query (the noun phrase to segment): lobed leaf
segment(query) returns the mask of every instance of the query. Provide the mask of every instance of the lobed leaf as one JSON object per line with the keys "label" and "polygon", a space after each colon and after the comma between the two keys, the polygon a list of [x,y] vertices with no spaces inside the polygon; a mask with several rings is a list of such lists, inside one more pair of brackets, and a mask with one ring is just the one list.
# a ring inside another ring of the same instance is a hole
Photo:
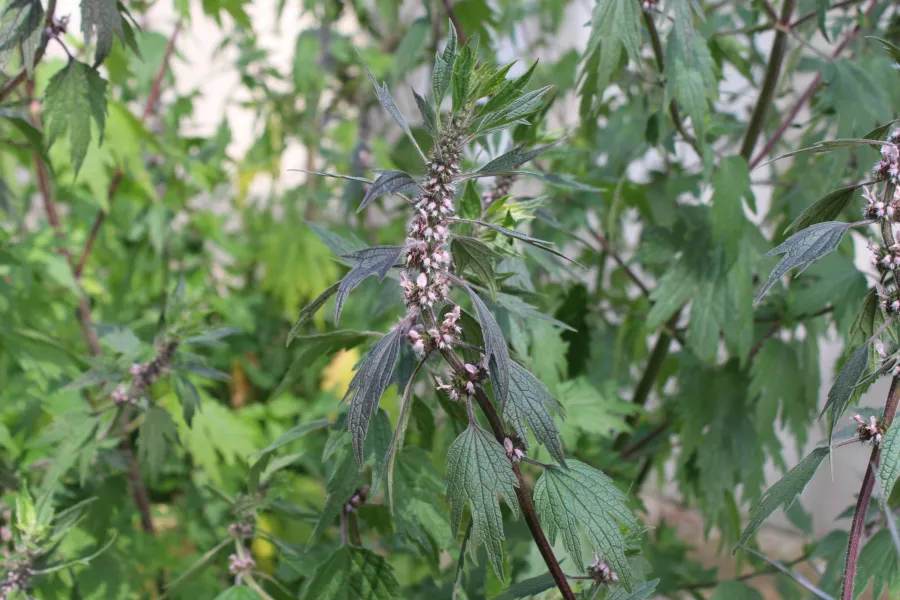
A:
{"label": "lobed leaf", "polygon": [[563,140],[561,139],[552,143],[524,153],[521,151],[522,145],[490,161],[472,175],[463,176],[462,179],[466,179],[476,177],[484,177],[514,172],[517,167],[529,161],[558,144]]}
{"label": "lobed leaf", "polygon": [[303,600],[394,600],[399,595],[399,584],[389,562],[383,557],[368,549],[345,546],[340,548],[327,560],[318,566],[299,597]]}
{"label": "lobed leaf", "polygon": [[110,53],[113,45],[114,37],[118,36],[124,47],[125,44],[125,36],[122,24],[122,19],[117,7],[117,0],[82,0],[81,4],[82,32],[84,37],[85,45],[89,46],[93,38],[93,33],[96,28],[95,67],[103,62]]}
{"label": "lobed leaf", "polygon": [[[825,456],[829,454],[830,446],[824,446],[815,449],[783,477],[765,492],[757,503],[751,510],[749,520],[738,542],[738,546],[744,546],[776,509],[780,508],[787,509],[802,492],[814,475]],[[733,553],[738,551],[736,546]]]}
{"label": "lobed leaf", "polygon": [[508,396],[510,375],[510,358],[506,342],[502,332],[496,320],[481,298],[468,286],[464,286],[472,301],[481,327],[485,350],[484,354],[495,396],[501,405],[505,403]]}
{"label": "lobed leaf", "polygon": [[819,418],[827,413],[829,424],[829,444],[831,443],[835,426],[845,411],[854,390],[866,369],[868,363],[869,345],[866,343],[854,351],[848,358],[829,391],[826,403]]}
{"label": "lobed leaf", "polygon": [[[535,61],[528,70],[519,77],[506,83],[495,95],[491,97],[479,111],[479,115],[488,115],[498,111],[506,107],[521,96],[522,92],[529,81],[539,61]],[[504,75],[512,65],[510,64],[505,68]]]}
{"label": "lobed leaf", "polygon": [[478,278],[488,289],[493,299],[497,297],[497,286],[496,277],[490,259],[501,257],[498,253],[482,242],[470,237],[459,236],[454,238],[451,243],[451,252],[457,273],[464,273],[467,269]]}
{"label": "lobed leaf", "polygon": [[[854,600],[861,596],[872,580],[871,598],[896,597],[897,579],[900,574],[900,554],[893,544],[891,534],[888,529],[881,529],[868,540],[859,555],[857,577],[853,595]],[[883,595],[884,588],[889,588],[887,596]]]}
{"label": "lobed leaf", "polygon": [[158,406],[152,406],[146,413],[139,429],[137,441],[137,447],[140,459],[147,465],[150,476],[155,479],[160,474],[167,451],[170,445],[178,442],[177,428],[168,411]]}
{"label": "lobed leaf", "polygon": [[887,510],[887,503],[898,478],[900,474],[900,421],[889,426],[882,439],[880,460],[877,473],[879,483],[883,491],[880,499],[882,508]]}
{"label": "lobed leaf", "polygon": [[451,76],[451,83],[452,105],[454,111],[458,111],[466,105],[472,81],[472,72],[476,61],[478,44],[478,36],[472,36],[461,50],[454,63]]}
{"label": "lobed leaf", "polygon": [[596,552],[617,574],[623,585],[631,592],[634,581],[630,566],[626,556],[627,543],[621,527],[633,529],[639,524],[626,505],[627,496],[603,473],[577,460],[569,459],[567,469],[552,464],[546,469],[534,488],[534,502],[541,522],[544,526],[550,543],[554,543],[558,532],[562,533],[565,548],[580,565],[585,564],[582,548],[582,533],[586,536],[590,552]]}
{"label": "lobed leaf", "polygon": [[516,432],[523,441],[527,443],[527,432],[530,427],[536,439],[547,448],[552,457],[562,465],[566,466],[560,434],[553,417],[553,412],[563,415],[564,409],[541,381],[526,369],[513,361],[510,365],[510,391],[508,399],[502,406],[503,418],[512,424]]}
{"label": "lobed leaf", "polygon": [[404,247],[394,246],[376,246],[341,255],[344,258],[358,262],[341,281],[338,286],[336,293],[334,323],[338,323],[343,306],[350,293],[364,281],[369,276],[377,274],[381,283],[389,271],[394,265],[402,252]]}
{"label": "lobed leaf", "polygon": [[468,502],[471,508],[472,530],[469,545],[472,552],[484,543],[490,561],[498,578],[504,579],[502,542],[505,538],[501,511],[497,494],[501,494],[516,517],[518,517],[518,504],[514,499],[518,483],[504,449],[491,434],[474,423],[470,424],[451,445],[447,457],[447,499],[450,504],[452,533],[457,536],[465,507]]}
{"label": "lobed leaf", "polygon": [[410,188],[418,185],[415,179],[404,171],[393,170],[379,171],[379,176],[369,188],[357,210],[357,214],[365,208],[373,201],[380,196],[386,194],[393,194],[404,191]]}
{"label": "lobed leaf", "polygon": [[754,304],[758,303],[778,280],[792,269],[799,266],[803,270],[815,261],[836,249],[847,230],[856,224],[829,221],[811,226],[806,229],[795,234],[778,246],[767,253],[763,258],[767,258],[779,254],[785,255],[775,267],[764,285],[754,300]]}
{"label": "lobed leaf", "polygon": [[451,21],[448,28],[448,40],[443,53],[437,53],[435,58],[434,67],[432,73],[432,91],[436,108],[439,113],[441,103],[450,84],[456,58],[456,50],[458,41],[455,27]]}
{"label": "lobed leaf", "polygon": [[525,94],[517,98],[507,106],[494,112],[485,114],[478,126],[478,133],[483,135],[492,130],[496,130],[521,121],[523,117],[530,115],[540,109],[543,103],[543,97],[552,87],[546,86],[537,90]]}
{"label": "lobed leaf", "polygon": [[655,596],[656,588],[660,581],[658,578],[653,580],[644,582],[635,585],[630,593],[621,586],[612,586],[605,600],[646,600]]}
{"label": "lobed leaf", "polygon": [[401,334],[398,326],[385,335],[364,355],[344,397],[344,401],[352,397],[348,415],[348,424],[351,435],[354,452],[359,466],[363,464],[365,456],[365,441],[368,431],[369,424],[378,406],[381,397],[389,385],[399,351]]}

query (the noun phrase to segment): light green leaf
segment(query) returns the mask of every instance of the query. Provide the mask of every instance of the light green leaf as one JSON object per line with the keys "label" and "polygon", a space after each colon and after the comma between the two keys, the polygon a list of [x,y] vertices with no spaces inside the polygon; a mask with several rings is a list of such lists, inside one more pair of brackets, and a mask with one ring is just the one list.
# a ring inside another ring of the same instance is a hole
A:
{"label": "light green leaf", "polygon": [[394,600],[398,597],[399,585],[388,561],[381,556],[367,549],[344,546],[336,551],[330,558],[316,568],[315,572],[308,582],[300,598],[304,600]]}
{"label": "light green leaf", "polygon": [[137,442],[137,446],[140,458],[147,465],[150,476],[155,479],[160,474],[169,446],[178,442],[178,438],[176,426],[168,411],[158,406],[153,406],[146,413],[140,427]]}
{"label": "light green leaf", "polygon": [[432,89],[436,111],[439,114],[442,101],[450,84],[456,58],[457,41],[457,36],[455,27],[453,23],[449,21],[448,34],[448,40],[443,53],[437,53],[435,59],[432,75]]}
{"label": "light green leaf", "polygon": [[677,263],[665,273],[651,293],[650,300],[654,303],[647,317],[647,328],[651,330],[658,328],[692,297],[696,291],[697,284],[693,273],[686,269],[681,263]]}
{"label": "light green leaf", "polygon": [[699,71],[687,68],[679,59],[675,64],[675,98],[684,109],[685,113],[691,118],[697,141],[702,144],[704,137],[705,121],[708,110],[705,87],[702,75]]}
{"label": "light green leaf", "polygon": [[470,546],[473,551],[484,544],[495,572],[500,579],[504,580],[502,542],[505,538],[501,511],[497,494],[500,493],[516,517],[519,511],[515,496],[518,483],[504,449],[491,434],[475,424],[470,424],[450,446],[447,457],[447,496],[451,509],[451,526],[454,536],[458,534],[465,506],[470,503],[473,526]]}
{"label": "light green leaf", "polygon": [[510,393],[503,407],[503,419],[512,424],[521,439],[527,443],[527,432],[530,427],[536,439],[546,447],[554,459],[564,466],[566,465],[559,431],[554,420],[553,412],[563,415],[564,409],[543,383],[527,370],[516,362],[510,362]]}
{"label": "light green leaf", "polygon": [[460,202],[460,214],[463,218],[470,219],[475,219],[481,216],[482,207],[480,197],[477,190],[475,182],[470,180],[466,184]]}
{"label": "light green leaf", "polygon": [[541,522],[552,545],[558,532],[562,533],[565,548],[579,565],[585,564],[582,546],[582,535],[587,539],[589,555],[595,552],[610,565],[626,588],[632,591],[633,577],[625,552],[628,544],[621,528],[634,529],[639,524],[626,505],[627,496],[603,473],[577,460],[569,459],[567,469],[554,465],[549,466],[534,487],[534,501]]}
{"label": "light green leaf", "polygon": [[80,62],[72,60],[51,78],[44,96],[44,112],[46,116],[46,130],[49,145],[64,134],[68,134],[70,149],[70,156],[76,175],[83,163],[92,137],[91,128],[91,118],[96,122],[101,140],[103,136],[107,109],[106,82],[96,70]]}
{"label": "light green leaf", "polygon": [[881,500],[882,509],[886,507],[893,488],[900,474],[900,421],[890,426],[884,435],[881,444],[881,451],[880,462],[878,468],[878,480],[882,489]]}
{"label": "light green leaf", "polygon": [[730,156],[722,160],[713,178],[714,192],[712,198],[711,217],[714,235],[723,245],[731,255],[736,251],[742,235],[744,226],[747,222],[743,207],[743,199],[752,197],[752,192],[750,188],[750,176],[746,161],[740,156]]}
{"label": "light green leaf", "polygon": [[489,115],[504,108],[520,97],[525,87],[529,81],[539,61],[535,61],[527,71],[519,77],[506,83],[503,87],[486,102],[479,112],[480,115]]}
{"label": "light green leaf", "polygon": [[[801,493],[815,474],[824,457],[828,455],[830,448],[827,446],[817,448],[807,456],[776,483],[766,491],[751,511],[749,520],[738,542],[738,546],[744,546],[775,510],[779,508],[787,509]],[[733,552],[737,551],[736,547]]]}
{"label": "light green leaf", "polygon": [[451,79],[452,105],[454,111],[459,111],[466,105],[472,81],[472,71],[474,67],[477,56],[478,40],[477,36],[470,38],[460,52],[454,64]]}
{"label": "light green leaf", "polygon": [[597,3],[593,11],[591,23],[591,32],[586,53],[588,57],[602,46],[598,67],[599,89],[605,88],[611,74],[619,62],[623,45],[631,60],[640,63],[641,30],[640,21],[640,3],[630,0],[606,0]]}

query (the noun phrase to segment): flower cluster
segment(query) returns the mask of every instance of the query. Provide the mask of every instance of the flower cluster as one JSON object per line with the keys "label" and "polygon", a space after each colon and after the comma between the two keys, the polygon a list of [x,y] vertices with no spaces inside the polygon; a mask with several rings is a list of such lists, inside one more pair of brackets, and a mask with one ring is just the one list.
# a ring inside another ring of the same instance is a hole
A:
{"label": "flower cluster", "polygon": [[254,528],[251,523],[232,523],[228,528],[229,535],[236,539],[247,539],[253,537]]}
{"label": "flower cluster", "polygon": [[858,438],[863,441],[871,441],[876,444],[880,442],[885,432],[885,427],[882,419],[878,419],[874,416],[871,416],[868,421],[864,420],[858,413],[851,418],[858,424],[857,431]]}
{"label": "flower cluster", "polygon": [[900,290],[895,290],[887,291],[883,289],[879,289],[879,307],[887,313],[893,315],[900,314]]}
{"label": "flower cluster", "polygon": [[871,188],[865,187],[863,191],[863,197],[866,201],[866,205],[863,211],[864,218],[872,220],[878,220],[886,218],[893,219],[897,216],[900,217],[900,188],[894,191],[894,196],[886,203],[877,197]]}
{"label": "flower cluster", "polygon": [[432,328],[426,331],[422,325],[413,326],[407,333],[407,339],[418,357],[421,358],[438,349],[449,349],[455,342],[462,330],[458,324],[460,316],[460,307],[456,305],[453,310],[447,313],[441,325],[437,328]]}
{"label": "flower cluster", "polygon": [[897,144],[900,139],[900,130],[895,129],[887,138],[888,143],[881,146],[882,159],[877,162],[873,168],[873,174],[880,179],[885,179],[895,184],[900,183],[900,148]]}
{"label": "flower cluster", "polygon": [[370,486],[367,484],[355,491],[353,495],[344,507],[344,512],[348,514],[353,512],[363,504],[364,504],[370,492]]}
{"label": "flower cluster", "polygon": [[117,406],[128,404],[136,404],[137,400],[142,397],[148,388],[167,371],[179,345],[179,340],[172,339],[162,343],[155,357],[146,363],[133,363],[129,369],[129,373],[132,377],[129,387],[122,383],[109,395]]}
{"label": "flower cluster", "polygon": [[28,563],[23,561],[10,561],[2,565],[6,572],[5,576],[0,582],[0,600],[6,600],[14,595],[15,592],[23,591],[27,589],[32,575],[31,569]]}
{"label": "flower cluster", "polygon": [[506,437],[503,442],[504,447],[507,456],[511,462],[516,463],[520,461],[525,455],[523,449],[517,446],[511,438]]}
{"label": "flower cluster", "polygon": [[252,557],[248,555],[242,557],[232,553],[229,557],[229,572],[237,577],[238,582],[243,574],[251,571],[255,568],[256,564]]}
{"label": "flower cluster", "polygon": [[594,554],[595,560],[587,568],[588,574],[596,581],[600,583],[613,583],[618,582],[618,576],[609,566],[605,561],[602,561],[597,553]]}
{"label": "flower cluster", "polygon": [[900,270],[900,243],[896,243],[889,246],[869,246],[872,253],[871,261],[874,266],[881,271],[896,270]]}
{"label": "flower cluster", "polygon": [[458,400],[474,394],[476,384],[484,380],[487,376],[487,372],[483,361],[476,364],[465,363],[465,373],[452,373],[449,377],[449,383],[444,383],[440,377],[435,377],[436,384],[439,390],[446,392],[452,400]]}

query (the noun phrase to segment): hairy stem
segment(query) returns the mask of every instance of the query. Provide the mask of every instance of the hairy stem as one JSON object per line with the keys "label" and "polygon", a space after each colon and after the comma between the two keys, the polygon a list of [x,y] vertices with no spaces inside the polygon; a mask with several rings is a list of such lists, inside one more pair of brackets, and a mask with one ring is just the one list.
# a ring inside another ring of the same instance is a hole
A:
{"label": "hairy stem", "polygon": [[[881,449],[880,445],[876,445],[873,449],[867,464],[866,472],[862,482],[850,530],[848,546],[845,566],[841,600],[853,600],[855,583],[862,535],[865,525],[866,514],[868,510],[875,481],[875,470],[870,465],[878,465]],[[895,416],[900,398],[900,379],[893,377],[887,397],[883,414],[885,426],[890,426]]]}
{"label": "hairy stem", "polygon": [[[746,161],[750,161],[752,153],[763,127],[768,108],[773,101],[778,82],[783,61],[787,47],[787,32],[779,28],[776,32],[764,77],[763,84],[759,97],[754,107],[748,127],[741,147],[740,154]],[[788,23],[795,6],[795,0],[784,0],[781,14],[777,22],[783,24]]]}

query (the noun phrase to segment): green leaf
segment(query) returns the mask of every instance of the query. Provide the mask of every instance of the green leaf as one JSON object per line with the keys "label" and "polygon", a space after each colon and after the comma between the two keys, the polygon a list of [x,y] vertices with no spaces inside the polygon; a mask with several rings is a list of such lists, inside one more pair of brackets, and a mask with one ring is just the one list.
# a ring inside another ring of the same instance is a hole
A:
{"label": "green leaf", "polygon": [[410,413],[414,399],[413,390],[418,374],[426,361],[422,360],[416,366],[407,384],[403,394],[395,428],[387,451],[384,460],[384,465],[382,469],[386,479],[388,504],[393,515],[394,509],[393,482],[393,474],[397,455],[402,451]]}
{"label": "green leaf", "polygon": [[626,588],[631,591],[634,583],[632,572],[626,556],[627,543],[621,527],[633,530],[639,523],[626,506],[627,496],[603,473],[577,460],[569,459],[567,469],[554,465],[548,466],[534,488],[534,502],[541,522],[545,528],[550,544],[554,543],[558,532],[562,533],[565,548],[579,565],[585,564],[582,546],[582,533],[586,536],[590,553],[595,552],[610,565]]}
{"label": "green leaf", "polygon": [[868,362],[869,346],[867,342],[855,350],[847,359],[829,391],[826,403],[819,418],[827,413],[829,425],[829,445],[831,442],[835,426],[845,411],[856,386],[866,369]]}
{"label": "green leaf", "polygon": [[[815,474],[824,457],[828,455],[830,450],[829,445],[815,449],[783,477],[765,492],[750,512],[749,520],[738,542],[738,546],[743,546],[752,538],[762,525],[777,508],[787,509],[802,492],[805,487]],[[736,553],[737,547],[732,552]]]}
{"label": "green leaf", "polygon": [[561,139],[552,143],[524,153],[521,151],[522,145],[490,161],[472,175],[463,176],[463,179],[492,176],[507,173],[513,173],[517,167],[529,161],[558,144],[563,140]]}
{"label": "green leaf", "polygon": [[378,171],[379,175],[375,182],[370,186],[357,210],[357,214],[365,208],[373,201],[381,195],[402,192],[412,187],[417,186],[417,181],[404,171],[390,170]]}
{"label": "green leaf", "polygon": [[749,171],[745,159],[740,156],[730,156],[722,160],[713,178],[714,192],[712,198],[711,220],[714,234],[731,255],[736,251],[742,235],[744,226],[747,222],[743,207],[742,199],[752,197]]}
{"label": "green leaf", "polygon": [[[307,544],[307,549],[312,546],[334,522],[354,493],[360,486],[362,482],[362,476],[353,455],[346,446],[346,438],[344,437],[342,446],[326,485],[326,501],[318,520]],[[346,432],[341,435],[346,437]]]}
{"label": "green leaf", "polygon": [[309,433],[330,426],[331,421],[327,419],[319,419],[295,425],[286,431],[267,447],[254,453],[253,457],[260,458],[271,453],[280,448],[304,437]]}
{"label": "green leaf", "polygon": [[35,63],[35,55],[42,38],[45,21],[45,14],[40,0],[10,0],[0,10],[0,69],[5,69],[7,62],[14,52],[21,44],[23,55],[24,64],[27,74],[31,77]]}
{"label": "green leaf", "polygon": [[359,57],[370,80],[375,88],[376,94],[380,102],[406,134],[425,163],[429,162],[412,133],[408,124],[396,105],[393,100],[387,87],[386,83],[378,84],[361,55]]}
{"label": "green leaf", "polygon": [[510,125],[523,123],[528,124],[523,118],[539,110],[543,105],[543,96],[550,90],[551,86],[544,87],[527,93],[515,99],[507,106],[494,112],[485,114],[478,127],[478,134],[482,135],[505,128]]}
{"label": "green leaf", "polygon": [[450,504],[452,533],[458,535],[465,505],[470,504],[473,525],[470,544],[472,551],[484,544],[495,572],[500,579],[504,579],[502,542],[505,538],[501,511],[497,496],[499,492],[517,518],[519,511],[515,496],[518,483],[504,449],[491,434],[475,424],[471,423],[451,445],[447,455],[447,499]]}
{"label": "green leaf", "polygon": [[399,586],[390,564],[385,558],[367,549],[344,546],[336,551],[330,558],[316,568],[315,572],[308,582],[301,596],[301,600],[394,600],[398,597]]}
{"label": "green leaf", "polygon": [[310,362],[321,356],[341,349],[353,347],[362,343],[373,334],[349,330],[337,330],[325,334],[297,337],[298,342],[303,344],[301,352],[296,356],[287,369],[281,381],[272,393],[271,398],[275,399],[293,384],[299,372],[307,368]]}
{"label": "green leaf", "polygon": [[300,310],[292,327],[287,337],[285,345],[289,346],[296,337],[302,327],[306,325],[314,316],[330,297],[336,294],[341,284],[340,280],[331,285],[318,296]]}
{"label": "green leaf", "polygon": [[[488,115],[501,110],[509,105],[515,100],[520,98],[525,87],[528,83],[539,61],[535,61],[527,71],[519,77],[506,83],[498,92],[491,97],[479,111],[479,115]],[[508,71],[510,64],[505,68]]]}
{"label": "green leaf", "polygon": [[521,439],[527,443],[527,432],[530,427],[536,439],[547,448],[552,457],[563,466],[566,464],[559,432],[553,417],[553,412],[564,415],[563,408],[543,383],[526,369],[515,362],[510,362],[510,394],[502,408],[504,419],[512,425]]}
{"label": "green leaf", "polygon": [[593,11],[591,23],[591,31],[585,56],[589,56],[602,47],[598,67],[599,89],[605,88],[611,74],[619,63],[623,45],[630,59],[640,64],[641,27],[640,22],[640,4],[631,0],[606,0],[597,4]]}
{"label": "green leaf", "polygon": [[200,410],[201,406],[200,398],[198,390],[190,380],[183,375],[179,375],[173,378],[175,391],[182,408],[182,414],[186,424],[190,427],[196,411]]}
{"label": "green leaf", "polygon": [[215,600],[260,600],[261,596],[255,591],[249,587],[242,585],[235,585],[223,591],[223,592],[216,596]]}
{"label": "green leaf", "polygon": [[660,280],[658,284],[652,291],[650,297],[653,305],[647,316],[646,325],[648,329],[652,330],[657,328],[665,322],[695,294],[697,284],[695,276],[679,262],[667,271]]}
{"label": "green leaf", "polygon": [[482,206],[475,182],[471,180],[466,183],[460,202],[460,215],[464,218],[471,219],[475,219],[481,216]]}
{"label": "green leaf", "polygon": [[755,298],[754,304],[758,304],[765,295],[787,272],[796,267],[801,267],[801,271],[817,260],[828,254],[837,248],[847,230],[855,224],[830,221],[811,226],[806,229],[795,234],[778,246],[767,253],[763,258],[768,258],[777,254],[785,255],[774,268],[768,279]]}
{"label": "green leaf", "polygon": [[448,40],[443,53],[437,53],[435,59],[434,68],[432,74],[432,90],[436,109],[439,114],[441,103],[450,84],[456,58],[457,38],[456,29],[452,22],[449,22],[448,33]]}
{"label": "green leaf", "polygon": [[438,133],[438,128],[437,117],[434,106],[425,98],[420,95],[414,90],[412,90],[417,106],[423,118],[423,124],[427,132],[434,137],[436,137]]}
{"label": "green leaf", "polygon": [[687,68],[682,61],[677,60],[675,64],[675,97],[683,108],[686,114],[691,117],[692,123],[698,142],[702,144],[704,137],[705,121],[708,110],[705,88],[702,75],[699,71]]}
{"label": "green leaf", "polygon": [[807,153],[814,154],[831,152],[839,149],[861,146],[883,146],[891,143],[884,140],[857,138],[849,138],[845,139],[831,140],[819,142],[810,147],[796,150],[779,156],[761,165],[757,168],[767,165],[780,159]]}
{"label": "green leaf", "polygon": [[111,51],[114,39],[117,34],[124,47],[125,40],[121,17],[117,7],[117,0],[82,0],[81,4],[82,32],[84,36],[85,45],[89,46],[93,38],[93,33],[96,28],[95,67],[104,61]]}
{"label": "green leaf", "polygon": [[91,127],[91,118],[96,122],[100,138],[103,137],[107,107],[106,89],[107,83],[96,70],[80,62],[72,60],[51,78],[46,90],[43,102],[46,119],[46,131],[49,145],[53,144],[55,140],[67,133],[70,147],[70,156],[76,175],[82,166],[92,138]]}
{"label": "green leaf", "polygon": [[140,459],[147,465],[150,476],[155,479],[160,474],[169,446],[178,443],[178,439],[176,425],[167,411],[159,406],[152,406],[146,413],[139,429],[137,441],[137,446]]}
{"label": "green leaf", "polygon": [[506,342],[502,332],[496,320],[481,298],[468,286],[464,286],[472,301],[481,327],[485,350],[484,361],[488,368],[495,397],[502,406],[508,398],[511,362]]}
{"label": "green leaf", "polygon": [[900,63],[900,47],[890,42],[880,38],[873,36],[866,36],[867,39],[875,40],[881,43],[883,47],[891,56],[897,63]]}
{"label": "green leaf", "polygon": [[391,268],[393,267],[403,250],[401,246],[375,246],[342,255],[342,257],[357,262],[341,281],[336,292],[334,324],[337,325],[345,302],[351,292],[370,276],[377,274],[380,282],[382,282]]}
{"label": "green leaf", "polygon": [[[856,583],[853,596],[854,600],[863,594],[872,579],[871,598],[897,597],[892,593],[897,587],[896,581],[900,574],[900,556],[892,541],[891,535],[888,529],[882,529],[870,538],[861,551],[858,558],[858,569]],[[885,587],[890,588],[887,596],[882,595]]]}
{"label": "green leaf", "polygon": [[493,600],[517,600],[525,598],[529,598],[556,587],[555,581],[550,573],[546,573],[542,575],[524,580],[512,585],[502,593],[494,597]]}
{"label": "green leaf", "polygon": [[456,567],[452,590],[451,600],[456,600],[459,596],[459,592],[463,592],[462,597],[466,597],[463,587],[462,578],[465,566],[465,561],[473,527],[473,522],[470,520],[462,541]]}
{"label": "green leaf", "polygon": [[655,595],[656,588],[659,583],[659,578],[654,580],[643,582],[635,585],[630,595],[627,590],[622,586],[612,586],[607,595],[605,600],[647,600]]}
{"label": "green leaf", "polygon": [[401,336],[400,327],[396,327],[385,335],[364,355],[343,399],[345,401],[352,397],[347,419],[357,463],[361,466],[364,461],[365,440],[368,432],[369,424],[378,406],[381,396],[390,384],[399,349]]}
{"label": "green leaf", "polygon": [[881,455],[877,473],[879,483],[882,489],[881,500],[882,509],[886,509],[888,500],[900,474],[900,421],[890,426],[884,435],[881,444]]}
{"label": "green leaf", "polygon": [[458,111],[466,106],[471,85],[472,73],[477,56],[478,40],[478,36],[472,36],[467,42],[460,52],[454,64],[451,79],[452,105],[454,111]]}
{"label": "green leaf", "polygon": [[831,221],[840,216],[853,199],[856,189],[874,182],[867,182],[853,185],[839,189],[828,194],[803,211],[800,216],[785,229],[785,233],[794,230],[801,231],[813,225],[827,221]]}
{"label": "green leaf", "polygon": [[863,139],[874,140],[884,140],[894,125],[900,122],[900,119],[894,119],[874,129],[867,134],[863,136]]}
{"label": "green leaf", "polygon": [[452,239],[451,246],[451,252],[457,273],[461,274],[468,270],[477,277],[479,282],[485,285],[490,293],[492,299],[496,299],[498,289],[494,270],[490,260],[501,257],[497,252],[479,240],[469,237],[459,236]]}
{"label": "green leaf", "polygon": [[755,589],[739,581],[733,580],[728,580],[721,583],[717,586],[710,600],[763,600],[762,595]]}

